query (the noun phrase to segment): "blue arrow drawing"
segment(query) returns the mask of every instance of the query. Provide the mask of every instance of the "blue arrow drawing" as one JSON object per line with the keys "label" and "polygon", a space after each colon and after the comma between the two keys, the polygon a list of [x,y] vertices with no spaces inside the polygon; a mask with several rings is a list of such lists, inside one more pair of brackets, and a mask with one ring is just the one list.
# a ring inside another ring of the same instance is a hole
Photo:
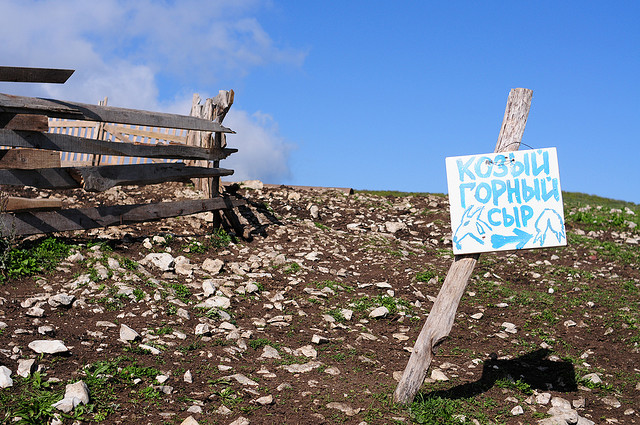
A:
{"label": "blue arrow drawing", "polygon": [[491,236],[491,242],[493,248],[498,249],[508,244],[517,242],[516,249],[522,249],[525,245],[533,236],[532,234],[526,232],[516,228],[513,231],[514,235],[499,235],[495,234]]}

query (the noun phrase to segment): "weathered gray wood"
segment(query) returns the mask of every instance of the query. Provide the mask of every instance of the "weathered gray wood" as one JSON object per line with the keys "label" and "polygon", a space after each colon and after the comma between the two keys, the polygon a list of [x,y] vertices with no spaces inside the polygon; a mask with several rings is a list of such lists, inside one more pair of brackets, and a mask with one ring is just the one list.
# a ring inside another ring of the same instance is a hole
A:
{"label": "weathered gray wood", "polygon": [[3,211],[18,211],[35,210],[58,209],[62,208],[62,200],[55,198],[31,198],[13,197],[9,197],[5,200],[6,204],[3,209]]}
{"label": "weathered gray wood", "polygon": [[[459,303],[480,254],[457,255],[450,268],[436,300],[419,335],[401,379],[394,393],[394,401],[405,404],[411,402],[419,390],[426,376],[437,346],[444,341],[451,331]],[[495,152],[501,152],[518,150],[524,130],[530,107],[532,96],[532,90],[517,88],[510,92]]]}
{"label": "weathered gray wood", "polygon": [[155,158],[192,159],[216,160],[225,158],[238,150],[228,148],[217,150],[213,150],[191,146],[174,144],[169,145],[159,144],[155,145],[111,142],[62,134],[19,131],[0,129],[0,146],[25,147],[70,152],[121,156]]}
{"label": "weathered gray wood", "polygon": [[247,204],[244,200],[216,198],[212,199],[193,200],[165,203],[108,206],[93,208],[70,209],[48,212],[23,212],[12,214],[8,213],[0,214],[0,236],[40,234],[62,231],[79,230],[141,222],[151,221],[166,218],[193,214],[238,206]]}
{"label": "weathered gray wood", "polygon": [[27,113],[45,114],[49,117],[126,124],[130,124],[170,128],[229,133],[233,133],[233,131],[213,121],[206,120],[191,116],[155,112],[123,108],[77,103],[58,100],[16,96],[0,93],[0,112]]}
{"label": "weathered gray wood", "polygon": [[35,169],[59,167],[61,166],[60,154],[54,151],[31,149],[22,149],[0,150],[0,169]]}
{"label": "weathered gray wood", "polygon": [[75,70],[65,69],[33,68],[31,67],[16,67],[0,66],[0,81],[13,82],[44,83],[65,83]]}
{"label": "weathered gray wood", "polygon": [[[203,104],[200,103],[200,98],[198,94],[194,94],[192,102],[192,107],[190,115],[204,119],[213,121],[221,124],[234,101],[234,90],[220,90],[218,95],[214,98],[207,98]],[[226,146],[226,136],[221,133],[216,133],[197,131],[189,131],[187,134],[187,144],[210,149],[212,152],[220,150]],[[210,197],[218,196],[220,192],[220,184],[219,179],[214,178],[212,179],[199,179],[193,180],[196,188],[210,194]],[[219,160],[214,160],[213,164],[205,164],[201,161],[186,162],[190,165],[219,167]]]}
{"label": "weathered gray wood", "polygon": [[5,113],[0,113],[0,128],[12,130],[42,131],[44,132],[48,131],[48,119],[46,115],[23,114]]}
{"label": "weathered gray wood", "polygon": [[143,185],[160,183],[168,181],[183,181],[198,177],[224,176],[233,174],[233,170],[198,167],[188,167],[181,163],[163,164],[119,165],[93,167],[76,167],[54,168],[35,170],[0,170],[0,184],[19,186],[31,186],[39,188],[56,189],[82,188],[88,191],[104,191],[114,186],[131,185]]}

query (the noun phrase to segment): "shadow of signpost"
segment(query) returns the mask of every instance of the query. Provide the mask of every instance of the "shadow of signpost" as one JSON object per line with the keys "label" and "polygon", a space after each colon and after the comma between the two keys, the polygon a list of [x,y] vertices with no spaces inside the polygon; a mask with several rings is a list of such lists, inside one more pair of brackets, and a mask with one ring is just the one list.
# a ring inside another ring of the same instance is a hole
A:
{"label": "shadow of signpost", "polygon": [[571,362],[547,360],[547,356],[551,353],[546,349],[540,349],[510,360],[500,360],[494,357],[485,361],[481,378],[477,381],[456,386],[446,390],[433,391],[419,394],[423,399],[434,398],[461,399],[479,395],[491,389],[498,380],[505,379],[512,381],[518,381],[528,384],[530,388],[542,391],[550,391],[569,392],[577,390],[577,386],[574,367]]}

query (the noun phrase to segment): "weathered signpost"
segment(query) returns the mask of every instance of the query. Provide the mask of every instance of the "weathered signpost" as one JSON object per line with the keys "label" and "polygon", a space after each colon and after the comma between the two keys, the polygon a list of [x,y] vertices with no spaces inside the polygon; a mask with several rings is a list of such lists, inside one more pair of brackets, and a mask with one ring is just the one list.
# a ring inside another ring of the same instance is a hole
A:
{"label": "weathered signpost", "polygon": [[[532,91],[524,88],[511,89],[494,154],[448,158],[449,192],[451,199],[453,240],[455,257],[436,300],[416,341],[409,360],[394,394],[394,402],[408,403],[413,400],[426,376],[436,348],[450,333],[459,303],[481,252],[522,248],[530,246],[550,246],[556,237],[555,245],[566,244],[563,217],[559,228],[556,213],[563,210],[554,149],[531,151],[527,153],[518,152],[531,104]],[[511,175],[510,184],[500,179]],[[525,199],[533,202],[534,206],[529,206]],[[507,155],[498,155],[505,152],[514,152]],[[534,235],[529,232],[539,228]]]}

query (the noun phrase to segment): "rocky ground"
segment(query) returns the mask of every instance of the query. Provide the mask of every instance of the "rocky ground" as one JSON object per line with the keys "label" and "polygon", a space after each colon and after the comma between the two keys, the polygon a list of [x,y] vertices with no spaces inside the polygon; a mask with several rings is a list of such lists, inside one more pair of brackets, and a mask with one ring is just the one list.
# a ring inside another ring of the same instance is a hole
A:
{"label": "rocky ground", "polygon": [[[410,406],[394,405],[392,394],[452,260],[447,197],[439,195],[397,195],[270,187],[255,182],[237,191],[249,204],[236,211],[245,228],[246,239],[211,230],[206,214],[137,225],[57,234],[55,243],[42,237],[14,241],[19,248],[51,252],[64,251],[64,259],[51,270],[24,277],[17,270],[0,285],[0,416],[5,423],[213,424],[386,424],[390,423],[485,424],[640,424],[640,297],[638,209],[614,209],[596,205],[567,207],[569,247],[482,255],[460,305],[451,337],[441,345],[417,400]],[[66,206],[145,202],[202,196],[190,186],[173,184],[134,188],[115,188],[94,197],[80,191],[63,192]],[[42,191],[32,191],[31,196],[49,196]]]}

